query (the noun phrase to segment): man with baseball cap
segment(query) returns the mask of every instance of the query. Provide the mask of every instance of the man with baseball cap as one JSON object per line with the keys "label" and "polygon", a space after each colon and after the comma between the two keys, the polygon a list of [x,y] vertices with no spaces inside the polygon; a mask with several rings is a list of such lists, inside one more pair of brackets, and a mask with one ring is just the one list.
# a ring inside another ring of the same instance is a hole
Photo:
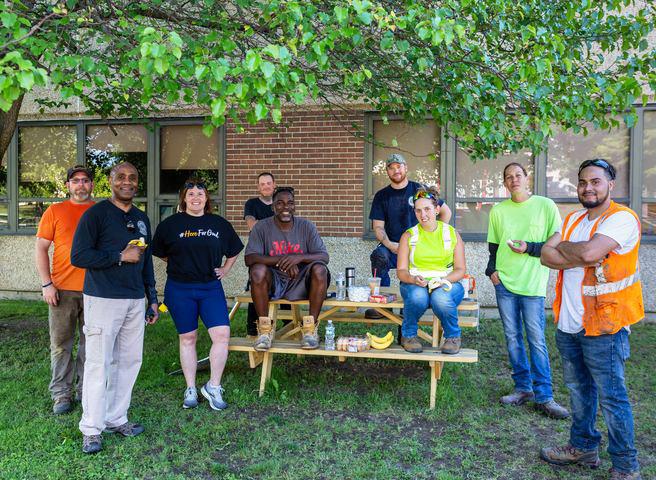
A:
{"label": "man with baseball cap", "polygon": [[[56,415],[71,412],[75,397],[81,398],[85,355],[85,337],[83,331],[83,298],[82,291],[85,271],[71,265],[70,256],[74,232],[81,216],[94,202],[90,199],[93,188],[93,173],[83,166],[77,165],[67,170],[65,185],[69,193],[69,200],[49,206],[40,220],[37,235],[35,254],[36,265],[41,282],[43,299],[49,305],[49,324],[51,355],[51,379],[49,387],[53,402],[53,411]],[[75,341],[76,331],[80,332],[76,360],[72,356]],[[50,265],[49,248],[54,242],[54,249],[51,270]]]}
{"label": "man with baseball cap", "polygon": [[[413,198],[418,189],[424,186],[407,178],[407,163],[403,155],[396,153],[390,155],[386,161],[386,171],[391,184],[377,192],[374,197],[369,217],[372,222],[373,229],[379,243],[370,256],[372,274],[374,273],[381,278],[381,286],[390,286],[389,269],[396,269],[398,244],[400,237],[405,231],[418,223],[414,213]],[[451,217],[451,211],[441,198],[438,202],[440,209],[439,220],[447,224]],[[382,317],[376,310],[370,309],[365,312],[366,318],[378,318]]]}

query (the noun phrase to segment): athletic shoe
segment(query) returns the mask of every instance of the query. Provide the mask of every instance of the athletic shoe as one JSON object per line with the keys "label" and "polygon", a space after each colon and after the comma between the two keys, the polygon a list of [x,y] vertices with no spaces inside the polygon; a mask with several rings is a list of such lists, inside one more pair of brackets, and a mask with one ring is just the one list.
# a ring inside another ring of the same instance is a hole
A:
{"label": "athletic shoe", "polygon": [[194,408],[198,407],[198,398],[197,391],[196,387],[188,387],[185,391],[184,395],[183,408],[187,409]]}
{"label": "athletic shoe", "polygon": [[227,408],[228,404],[223,400],[222,395],[224,393],[224,389],[220,386],[212,386],[208,381],[201,389],[201,394],[209,401],[210,407],[214,410],[222,410]]}
{"label": "athletic shoe", "polygon": [[88,454],[93,454],[98,452],[102,450],[102,435],[83,435],[83,442],[82,449],[83,453]]}

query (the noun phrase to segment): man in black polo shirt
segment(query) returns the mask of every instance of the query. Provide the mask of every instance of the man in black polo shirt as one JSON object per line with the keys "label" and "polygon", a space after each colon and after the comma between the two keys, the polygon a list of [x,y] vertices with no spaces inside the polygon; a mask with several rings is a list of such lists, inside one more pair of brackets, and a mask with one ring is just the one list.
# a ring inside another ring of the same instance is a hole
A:
{"label": "man in black polo shirt", "polygon": [[[83,413],[78,427],[83,434],[83,453],[96,453],[102,449],[102,432],[118,433],[124,436],[135,436],[145,431],[143,426],[128,421],[127,414],[130,403],[132,390],[141,366],[145,318],[148,323],[154,323],[158,318],[157,298],[151,250],[142,244],[150,244],[151,230],[148,217],[131,203],[138,190],[138,173],[133,165],[126,162],[113,167],[108,178],[113,193],[110,199],[98,203],[87,210],[80,219],[73,241],[71,252],[71,264],[86,270],[83,292],[86,342],[86,354],[82,403]],[[147,295],[150,308],[147,317],[144,300]],[[131,241],[144,242],[134,246]]]}
{"label": "man in black polo shirt", "polygon": [[[414,211],[413,196],[422,185],[407,178],[407,166],[405,158],[400,154],[391,154],[386,161],[386,170],[391,184],[375,193],[369,217],[376,237],[379,243],[370,256],[372,273],[381,278],[381,286],[386,287],[390,286],[389,270],[396,269],[398,244],[400,237],[405,231],[418,223]],[[440,207],[439,220],[447,224],[451,217],[451,212],[448,206],[440,199],[438,203]],[[383,318],[375,309],[368,309],[365,313],[366,318]]]}

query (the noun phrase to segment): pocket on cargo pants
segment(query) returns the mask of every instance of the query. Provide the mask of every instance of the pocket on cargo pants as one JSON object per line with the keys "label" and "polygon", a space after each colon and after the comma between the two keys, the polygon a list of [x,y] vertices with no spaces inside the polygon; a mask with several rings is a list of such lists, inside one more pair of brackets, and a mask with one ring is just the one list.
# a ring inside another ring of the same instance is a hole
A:
{"label": "pocket on cargo pants", "polygon": [[84,325],[83,330],[85,334],[85,339],[86,361],[91,363],[100,364],[104,364],[104,349],[103,330],[101,327]]}

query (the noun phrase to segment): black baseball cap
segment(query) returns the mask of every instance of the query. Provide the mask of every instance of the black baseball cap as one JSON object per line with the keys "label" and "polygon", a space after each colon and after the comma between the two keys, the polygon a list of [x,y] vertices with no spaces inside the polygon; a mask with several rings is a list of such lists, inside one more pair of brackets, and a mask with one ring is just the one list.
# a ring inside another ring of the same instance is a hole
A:
{"label": "black baseball cap", "polygon": [[76,166],[72,167],[67,170],[66,181],[67,183],[76,173],[81,172],[85,173],[89,179],[93,181],[94,178],[93,173],[90,169],[87,168],[82,165],[74,165]]}

